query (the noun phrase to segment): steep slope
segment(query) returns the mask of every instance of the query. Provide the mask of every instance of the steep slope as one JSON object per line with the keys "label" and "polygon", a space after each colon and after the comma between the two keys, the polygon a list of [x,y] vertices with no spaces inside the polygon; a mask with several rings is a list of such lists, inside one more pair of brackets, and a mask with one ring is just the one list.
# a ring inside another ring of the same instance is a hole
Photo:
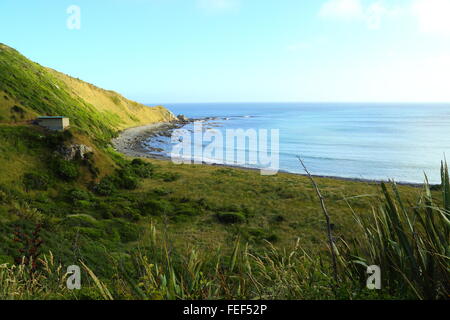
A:
{"label": "steep slope", "polygon": [[[46,171],[46,164],[49,156],[54,150],[43,145],[40,137],[48,135],[41,129],[31,123],[37,116],[48,115],[62,115],[70,118],[72,139],[71,143],[85,144],[94,150],[93,162],[100,171],[99,177],[112,172],[116,166],[111,149],[107,149],[110,141],[121,129],[157,122],[164,122],[174,120],[173,114],[162,106],[148,107],[125,98],[117,93],[101,89],[95,86],[32,62],[17,51],[0,43],[0,166],[4,169],[0,177],[0,183],[11,185],[22,178],[23,174],[29,171]],[[90,180],[88,173],[86,179]]]}
{"label": "steep slope", "polygon": [[[125,189],[131,192],[138,189],[144,178],[154,177],[153,166],[142,161],[125,159],[111,148],[110,141],[121,129],[151,123],[175,120],[171,112],[161,106],[151,108],[129,100],[114,92],[104,90],[45,67],[29,60],[15,50],[0,43],[0,264],[17,262],[24,258],[36,261],[36,252],[52,252],[62,260],[71,263],[82,258],[96,266],[101,273],[112,276],[112,268],[105,262],[109,254],[122,255],[130,244],[137,239],[139,232],[139,202],[131,198],[122,198]],[[71,128],[63,132],[51,132],[33,124],[33,120],[40,115],[62,115],[70,118]],[[34,235],[38,235],[43,242],[33,247],[28,240]],[[72,151],[84,149],[83,154]],[[77,249],[73,251],[74,242]]]}
{"label": "steep slope", "polygon": [[171,112],[160,106],[151,108],[125,98],[117,93],[101,89],[87,83],[42,66],[29,60],[15,50],[3,44],[0,44],[0,123],[23,123],[34,118],[39,115],[63,115],[71,118],[71,125],[99,141],[108,141],[120,129],[149,123],[174,120],[174,117]]}

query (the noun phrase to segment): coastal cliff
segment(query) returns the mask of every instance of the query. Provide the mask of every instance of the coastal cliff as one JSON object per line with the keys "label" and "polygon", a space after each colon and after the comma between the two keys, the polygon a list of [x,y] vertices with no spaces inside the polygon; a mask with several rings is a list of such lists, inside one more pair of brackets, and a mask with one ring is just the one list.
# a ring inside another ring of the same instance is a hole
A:
{"label": "coastal cliff", "polygon": [[[102,89],[88,83],[43,66],[28,59],[16,50],[4,44],[0,44],[0,145],[2,153],[0,164],[4,170],[4,174],[0,175],[0,183],[11,184],[21,179],[26,172],[37,169],[46,172],[45,163],[49,159],[43,159],[60,147],[57,140],[44,145],[40,139],[49,139],[52,134],[33,124],[38,116],[63,116],[70,119],[70,130],[60,136],[70,136],[65,146],[85,146],[93,151],[92,163],[96,168],[95,180],[114,171],[117,166],[110,148],[110,141],[121,131],[127,128],[176,120],[175,116],[168,110],[161,106],[149,107],[126,98],[115,92]],[[93,178],[87,173],[81,178],[89,181]]]}
{"label": "coastal cliff", "polygon": [[15,50],[3,44],[0,44],[0,123],[7,124],[22,124],[41,115],[57,115],[70,117],[72,126],[96,139],[108,139],[117,131],[127,128],[152,123],[170,121],[175,119],[174,115],[168,110],[161,106],[149,107],[128,99],[115,92],[102,89],[88,83],[43,66],[31,61]]}

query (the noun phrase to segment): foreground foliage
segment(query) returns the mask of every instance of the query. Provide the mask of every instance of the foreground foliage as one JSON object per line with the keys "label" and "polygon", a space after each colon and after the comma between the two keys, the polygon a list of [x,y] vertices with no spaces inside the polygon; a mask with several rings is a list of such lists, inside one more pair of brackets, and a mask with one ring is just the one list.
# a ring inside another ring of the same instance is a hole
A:
{"label": "foreground foliage", "polygon": [[397,290],[417,299],[432,299],[447,298],[450,291],[450,185],[447,164],[442,164],[441,174],[442,178],[442,194],[441,199],[434,199],[430,190],[430,186],[426,183],[423,193],[416,203],[405,204],[396,185],[392,183],[392,193],[385,184],[381,184],[385,200],[373,209],[373,217],[368,218],[355,215],[355,219],[362,232],[362,236],[357,238],[349,249],[352,255],[363,258],[357,262],[364,264],[375,262],[380,266],[383,273],[384,284],[391,290]]}
{"label": "foreground foliage", "polygon": [[[334,278],[328,253],[302,249],[300,240],[291,248],[280,249],[268,242],[258,247],[251,246],[237,237],[230,252],[219,247],[215,252],[204,252],[192,246],[187,250],[183,251],[173,246],[165,229],[158,231],[155,224],[151,224],[139,241],[128,263],[113,257],[109,260],[115,270],[113,277],[101,280],[81,261],[84,271],[83,290],[70,292],[63,284],[67,276],[60,266],[56,267],[52,255],[40,258],[37,269],[33,269],[31,262],[17,265],[1,265],[0,270],[0,299],[193,299],[424,299],[446,299],[449,291],[449,229],[450,184],[447,167],[442,165],[442,197],[434,200],[429,185],[425,185],[422,193],[415,203],[405,204],[396,185],[381,185],[384,198],[374,204],[371,215],[362,215],[353,210],[355,221],[361,232],[353,239],[335,241],[339,251],[339,275],[337,283]],[[380,265],[382,271],[383,287],[381,291],[370,291],[365,288],[366,267],[374,264]]]}

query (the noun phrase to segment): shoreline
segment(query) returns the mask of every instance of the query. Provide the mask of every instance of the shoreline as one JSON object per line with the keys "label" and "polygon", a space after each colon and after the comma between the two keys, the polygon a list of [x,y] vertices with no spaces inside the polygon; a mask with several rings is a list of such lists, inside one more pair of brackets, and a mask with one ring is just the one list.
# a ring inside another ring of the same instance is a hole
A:
{"label": "shoreline", "polygon": [[[147,149],[142,146],[143,141],[147,140],[153,137],[164,135],[166,136],[170,134],[172,130],[182,127],[189,123],[200,119],[193,119],[186,122],[177,121],[175,122],[167,122],[157,123],[126,129],[119,133],[118,137],[113,139],[111,142],[115,150],[127,156],[132,157],[152,159],[158,160],[171,161],[170,157],[152,153]],[[319,175],[311,175],[315,178],[331,179],[350,182],[370,183],[375,184],[388,183],[391,181],[370,179],[344,177]],[[212,164],[204,162],[196,165],[202,165],[257,171],[262,170],[258,168],[247,167],[238,165]],[[397,185],[415,187],[416,188],[423,187],[425,183],[399,182],[395,182]],[[279,170],[279,173],[288,174],[307,177],[307,174],[289,172],[284,170]],[[436,185],[430,184],[431,187]]]}
{"label": "shoreline", "polygon": [[143,126],[135,127],[127,129],[119,133],[118,137],[113,139],[111,142],[114,148],[119,152],[127,156],[135,157],[150,158],[154,158],[158,155],[151,154],[142,146],[142,142],[154,136],[160,132],[167,132],[175,127],[181,123],[177,122],[178,123],[170,122],[163,122],[161,123],[155,123]]}

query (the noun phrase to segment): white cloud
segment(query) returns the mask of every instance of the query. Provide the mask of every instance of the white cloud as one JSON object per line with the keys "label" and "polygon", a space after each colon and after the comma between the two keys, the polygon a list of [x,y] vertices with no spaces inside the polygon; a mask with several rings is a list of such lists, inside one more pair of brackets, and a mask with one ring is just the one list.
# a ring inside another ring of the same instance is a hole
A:
{"label": "white cloud", "polygon": [[237,9],[239,6],[239,1],[237,0],[197,0],[197,4],[199,8],[205,11],[210,13],[219,12],[229,11]]}
{"label": "white cloud", "polygon": [[450,36],[450,0],[415,0],[412,6],[412,11],[413,15],[417,18],[419,30],[424,33],[440,35]]}

